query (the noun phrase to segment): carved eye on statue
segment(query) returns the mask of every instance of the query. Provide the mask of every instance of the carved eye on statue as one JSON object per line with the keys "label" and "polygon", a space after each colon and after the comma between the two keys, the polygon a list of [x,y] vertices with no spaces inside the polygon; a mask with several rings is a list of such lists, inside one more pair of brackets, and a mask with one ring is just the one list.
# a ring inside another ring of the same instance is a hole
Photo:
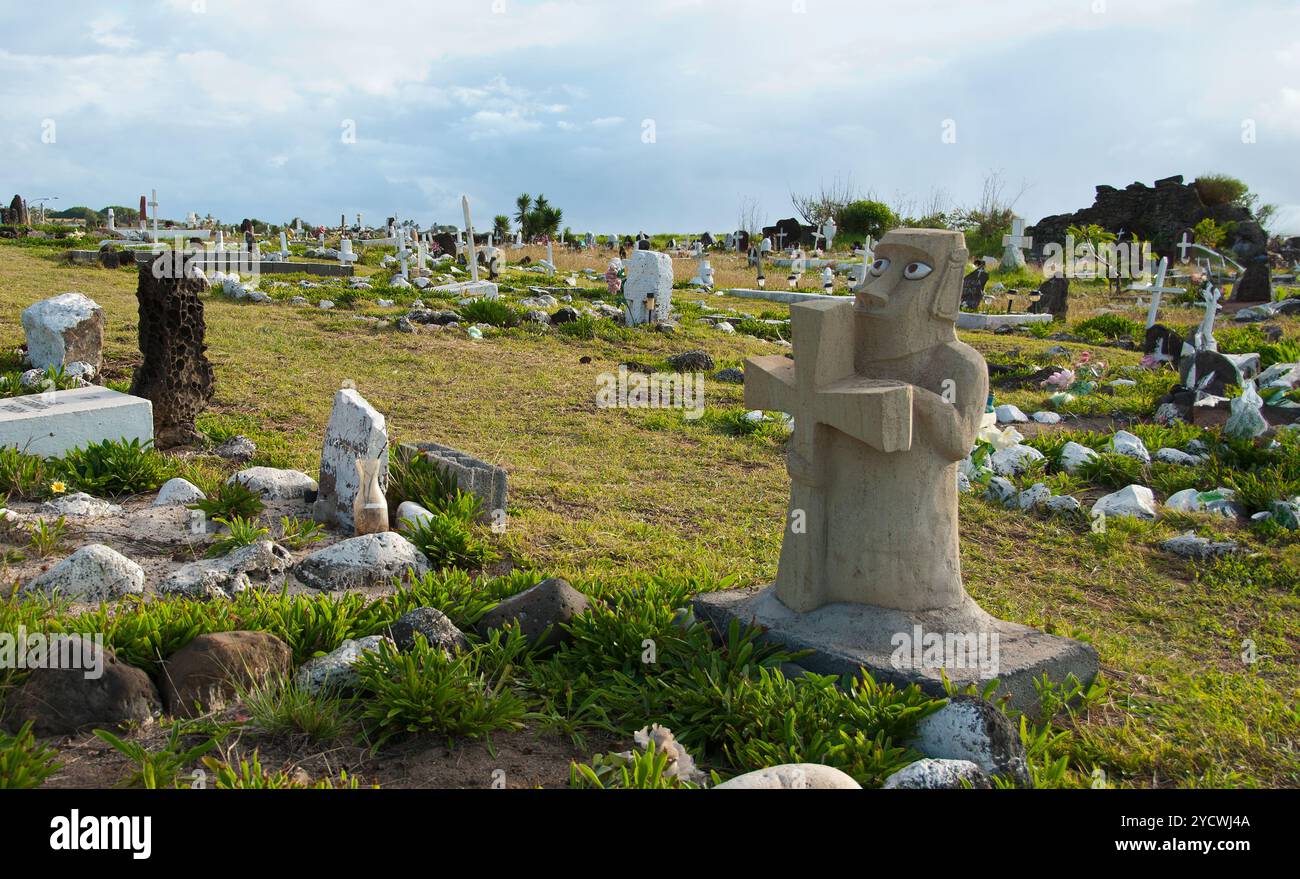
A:
{"label": "carved eye on statue", "polygon": [[870,274],[875,277],[880,277],[887,271],[890,265],[890,261],[885,258],[879,258],[870,266]]}
{"label": "carved eye on statue", "polygon": [[908,280],[918,280],[924,278],[932,272],[932,266],[920,261],[910,263],[904,270],[904,278]]}

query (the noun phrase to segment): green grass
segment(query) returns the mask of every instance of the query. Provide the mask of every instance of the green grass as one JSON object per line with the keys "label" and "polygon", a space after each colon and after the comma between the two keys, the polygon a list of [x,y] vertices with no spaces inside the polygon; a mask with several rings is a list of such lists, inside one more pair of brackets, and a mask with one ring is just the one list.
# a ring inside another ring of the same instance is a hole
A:
{"label": "green grass", "polygon": [[[722,335],[686,320],[673,336],[591,320],[543,334],[508,331],[474,343],[458,333],[401,334],[352,320],[352,315],[272,305],[251,309],[221,298],[204,300],[217,394],[199,426],[248,434],[270,462],[315,473],[334,391],[348,378],[388,418],[390,441],[439,441],[510,469],[511,515],[501,546],[528,568],[505,579],[477,580],[460,571],[426,575],[389,599],[243,594],[228,602],[125,602],[114,612],[46,613],[0,601],[0,629],[42,622],[78,631],[103,631],[122,659],[157,674],[159,660],[202,631],[261,628],[287,640],[298,664],[351,638],[373,634],[401,613],[423,605],[437,606],[467,630],[497,601],[553,573],[608,603],[611,613],[576,625],[572,646],[519,661],[510,683],[542,729],[579,738],[613,730],[619,737],[658,721],[683,736],[695,757],[729,774],[782,754],[829,754],[870,782],[895,761],[889,728],[899,694],[870,696],[856,727],[835,719],[858,710],[828,699],[814,680],[778,680],[766,656],[741,663],[729,647],[711,647],[671,626],[672,613],[694,590],[770,582],[775,573],[789,489],[780,436],[744,435],[724,429],[732,417],[690,423],[675,412],[598,409],[596,377],[630,359],[647,364],[698,347],[723,366],[782,349],[745,334]],[[962,574],[970,594],[995,616],[1090,641],[1100,652],[1107,692],[1087,709],[1033,729],[1035,777],[1052,784],[1087,786],[1098,769],[1117,787],[1298,786],[1300,763],[1291,744],[1300,734],[1294,699],[1300,688],[1300,596],[1254,570],[1203,577],[1210,565],[1172,558],[1157,548],[1183,521],[1125,535],[1102,553],[1083,524],[1009,512],[965,495],[961,498]],[[61,265],[36,250],[0,244],[0,303],[11,315],[39,298],[78,288],[106,310],[106,378],[125,382],[138,359],[134,273]],[[1141,352],[1027,337],[961,334],[983,353],[1038,359],[1053,344],[1090,352],[1116,367],[1136,364]],[[1234,530],[1231,536],[1262,556],[1258,571],[1295,569],[1295,537]],[[1223,452],[1224,468],[1260,475],[1289,466],[1290,454],[1232,445]],[[705,394],[711,412],[744,412],[742,387],[709,382]],[[1032,387],[997,395],[1029,412],[1043,407],[1047,393]],[[1102,303],[1089,287],[1071,301],[1075,321]],[[1137,406],[1143,390],[1098,397],[1098,406]],[[659,643],[659,666],[642,668],[639,644],[647,636]],[[19,345],[22,332],[15,321],[0,326],[0,350]],[[765,726],[779,710],[796,718],[792,736]],[[755,303],[719,295],[707,304],[754,313]],[[756,734],[777,751],[766,755],[741,747]],[[1247,638],[1258,646],[1259,661],[1248,665],[1239,658]],[[852,742],[828,739],[828,728],[851,730]],[[1294,339],[1300,321],[1277,320]],[[0,689],[15,682],[11,672],[0,672]],[[0,453],[0,493],[8,471]]]}

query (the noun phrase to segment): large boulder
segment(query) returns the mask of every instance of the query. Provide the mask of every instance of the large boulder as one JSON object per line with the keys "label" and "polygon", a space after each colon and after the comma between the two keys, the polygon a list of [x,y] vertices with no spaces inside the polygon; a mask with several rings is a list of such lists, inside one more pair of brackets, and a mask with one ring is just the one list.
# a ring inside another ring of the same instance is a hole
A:
{"label": "large boulder", "polygon": [[81,293],[69,292],[34,303],[22,312],[21,319],[28,347],[27,358],[33,367],[43,369],[80,361],[94,366],[97,375],[102,367],[102,353],[104,322],[104,311],[98,304]]}
{"label": "large boulder", "polygon": [[286,643],[270,633],[254,631],[230,631],[199,635],[165,660],[163,667],[163,696],[169,712],[174,715],[189,717],[221,710],[234,701],[240,690],[247,690],[288,674],[291,668],[292,652]]}
{"label": "large boulder", "polygon": [[23,591],[27,593],[41,593],[51,597],[57,595],[70,600],[89,603],[115,599],[128,594],[141,594],[144,587],[144,572],[141,566],[107,546],[100,544],[89,544],[82,547],[28,583]]}
{"label": "large boulder", "polygon": [[[32,670],[28,680],[7,699],[8,722],[16,727],[30,720],[36,734],[45,736],[64,735],[89,726],[116,726],[130,722],[148,723],[161,708],[158,692],[146,672],[118,660],[111,647],[102,647],[102,674],[90,676],[85,668],[37,668]],[[88,656],[101,648],[78,635],[67,635],[68,639],[79,643],[59,646],[60,651],[68,650],[70,655]]]}
{"label": "large boulder", "polygon": [[590,605],[589,599],[563,579],[549,578],[525,591],[504,600],[481,617],[478,624],[479,631],[485,632],[517,622],[524,637],[532,643],[553,643],[561,639],[564,634],[560,626],[588,609]]}
{"label": "large boulder", "polygon": [[413,544],[395,532],[384,532],[353,537],[312,553],[297,564],[293,570],[294,575],[306,585],[324,591],[370,588],[386,585],[392,580],[403,577],[409,572],[416,577],[431,570],[428,561]]}

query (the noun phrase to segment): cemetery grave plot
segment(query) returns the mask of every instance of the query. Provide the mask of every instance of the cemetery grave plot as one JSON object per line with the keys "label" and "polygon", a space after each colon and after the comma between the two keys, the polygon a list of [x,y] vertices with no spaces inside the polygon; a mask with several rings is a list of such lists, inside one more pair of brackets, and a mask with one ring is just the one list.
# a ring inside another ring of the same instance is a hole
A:
{"label": "cemetery grave plot", "polygon": [[[689,421],[676,411],[600,411],[591,402],[597,376],[623,364],[668,371],[674,354],[703,349],[718,372],[789,351],[789,307],[695,291],[696,259],[673,259],[675,331],[627,328],[596,314],[572,332],[529,326],[521,300],[553,295],[558,309],[613,302],[602,278],[608,256],[555,251],[556,276],[508,269],[499,280],[504,311],[428,291],[395,287],[368,247],[357,270],[371,289],[303,275],[260,279],[272,302],[239,301],[213,288],[205,297],[216,394],[197,426],[218,441],[240,433],[255,440],[257,457],[237,464],[209,455],[179,459],[177,472],[208,489],[249,465],[316,472],[333,394],[348,379],[386,416],[393,440],[437,440],[508,468],[511,492],[505,533],[477,532],[506,561],[475,584],[478,565],[430,577],[404,594],[384,587],[347,599],[293,587],[285,597],[255,589],[218,602],[175,599],[127,612],[114,631],[120,655],[157,677],[161,656],[145,632],[157,624],[165,635],[190,619],[203,631],[261,629],[285,640],[295,669],[349,637],[370,637],[416,606],[436,606],[470,636],[492,605],[550,576],[562,576],[593,603],[569,648],[541,654],[503,683],[543,719],[523,720],[520,705],[474,703],[517,645],[476,639],[472,659],[455,668],[439,655],[418,654],[422,669],[463,693],[458,763],[432,742],[448,730],[396,736],[374,753],[355,744],[358,729],[375,741],[387,732],[367,721],[367,701],[317,704],[321,743],[267,731],[287,713],[269,697],[250,716],[245,698],[221,713],[231,762],[254,754],[279,783],[490,785],[483,734],[505,751],[508,785],[594,783],[570,763],[586,764],[602,785],[616,779],[594,755],[632,749],[632,734],[653,719],[624,713],[612,669],[625,668],[667,699],[661,716],[701,766],[727,776],[785,761],[746,741],[780,741],[783,733],[764,724],[772,705],[796,707],[809,723],[847,704],[805,680],[754,685],[754,699],[711,736],[672,721],[676,705],[709,704],[689,682],[691,670],[735,655],[674,618],[692,595],[727,586],[772,582],[789,485],[781,452],[789,430],[776,414],[750,421],[740,384],[710,379],[704,418]],[[1030,728],[1062,735],[1030,746],[1029,768],[1037,785],[1089,786],[1100,768],[1114,786],[1287,784],[1297,769],[1282,743],[1296,732],[1280,710],[1295,687],[1298,558],[1292,533],[1280,520],[1248,522],[1300,478],[1295,437],[1279,431],[1256,443],[1222,443],[1222,426],[1153,426],[1154,401],[1170,389],[1171,376],[1138,370],[1144,309],[1133,303],[1114,321],[1085,322],[1114,305],[1100,288],[1074,284],[1068,322],[1008,334],[962,333],[992,364],[995,403],[1062,415],[1058,424],[1008,422],[1044,460],[1006,476],[1016,496],[993,493],[979,467],[999,449],[972,463],[971,492],[960,495],[962,575],[970,595],[995,616],[1091,642],[1100,654],[1104,684],[1075,710],[1032,719]],[[104,380],[122,391],[136,362],[134,275],[75,267],[0,245],[0,301],[9,313],[64,290],[84,290],[107,310]],[[54,743],[68,765],[49,784],[104,785],[129,778],[133,763],[108,743],[86,733]],[[102,539],[145,566],[146,591],[179,560],[131,543],[132,514],[151,509],[149,493],[138,499],[108,499],[126,510]],[[1100,498],[1138,482],[1151,487],[1159,519],[1110,516],[1099,533],[1087,513]],[[1058,407],[1048,406],[1055,389],[1025,379],[1044,369],[1079,369],[1105,361],[1091,390]],[[646,635],[665,645],[655,684],[630,658],[598,645],[611,638],[638,643]],[[5,578],[22,581],[93,535],[70,523],[61,549],[33,566],[23,542]],[[429,311],[471,309],[454,327],[430,322],[403,333],[396,324],[419,298]],[[752,285],[753,273],[741,257],[711,255],[717,289]],[[837,765],[865,785],[877,785],[911,756]],[[1080,515],[1020,502],[1037,484],[1082,501]],[[1164,547],[1187,532],[1234,548],[1191,559]],[[1100,454],[1099,466],[1071,475],[1059,462],[1067,438]],[[47,616],[11,602],[4,626],[97,613],[77,606]],[[1140,437],[1153,462],[1106,450],[1120,428]],[[151,727],[124,736],[156,753],[172,747],[165,728]],[[1200,310],[1165,304],[1165,321],[1181,329],[1198,324]],[[1164,447],[1206,458],[1195,465],[1154,460]],[[291,551],[294,562],[345,537],[332,531],[310,548]],[[1296,317],[1280,315],[1281,344],[1300,336]],[[896,697],[860,692],[862,703],[902,709]],[[315,629],[305,620],[328,607],[339,624]],[[22,341],[21,329],[5,324],[0,343],[10,350]],[[205,727],[180,724],[187,745],[204,741]],[[1236,498],[1198,496],[1235,479]],[[1247,667],[1239,657],[1248,638],[1263,659]],[[1234,344],[1226,316],[1216,329],[1222,351]],[[1187,487],[1197,491],[1177,509],[1165,503]],[[282,513],[277,507],[260,518],[275,534]],[[43,501],[12,500],[25,517]],[[612,707],[608,722],[581,699]],[[823,760],[796,747],[782,758]],[[586,673],[586,690],[558,684]],[[1224,516],[1224,502],[1244,505],[1240,516]],[[809,272],[806,292],[821,292],[820,279]],[[776,668],[783,657],[759,653],[760,662]],[[903,741],[907,723],[883,727]],[[539,260],[544,247],[510,253]],[[1132,375],[1136,385],[1099,390]]]}

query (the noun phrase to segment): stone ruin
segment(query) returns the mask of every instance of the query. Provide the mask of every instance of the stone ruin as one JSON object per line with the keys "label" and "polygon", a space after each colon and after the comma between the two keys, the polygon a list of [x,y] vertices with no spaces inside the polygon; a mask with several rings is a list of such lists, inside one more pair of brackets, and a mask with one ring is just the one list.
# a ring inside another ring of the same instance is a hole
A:
{"label": "stone ruin", "polygon": [[1153,188],[1136,181],[1122,190],[1108,185],[1097,185],[1095,205],[1073,213],[1045,217],[1027,231],[1034,239],[1034,254],[1041,259],[1044,247],[1050,243],[1064,244],[1069,226],[1095,224],[1115,233],[1123,231],[1150,242],[1158,255],[1178,258],[1176,246],[1179,233],[1193,228],[1204,219],[1211,219],[1220,225],[1234,224],[1227,248],[1240,256],[1251,256],[1264,253],[1267,246],[1267,235],[1247,208],[1234,205],[1206,206],[1194,184],[1186,184],[1179,175],[1155,181]]}
{"label": "stone ruin", "polygon": [[139,307],[139,345],[144,360],[134,373],[129,394],[151,400],[153,407],[155,445],[161,449],[198,442],[203,438],[195,426],[195,419],[206,407],[214,392],[213,368],[206,357],[204,309],[201,296],[209,284],[202,276],[171,277],[177,273],[153,270],[162,262],[151,261],[139,265],[137,296]]}

